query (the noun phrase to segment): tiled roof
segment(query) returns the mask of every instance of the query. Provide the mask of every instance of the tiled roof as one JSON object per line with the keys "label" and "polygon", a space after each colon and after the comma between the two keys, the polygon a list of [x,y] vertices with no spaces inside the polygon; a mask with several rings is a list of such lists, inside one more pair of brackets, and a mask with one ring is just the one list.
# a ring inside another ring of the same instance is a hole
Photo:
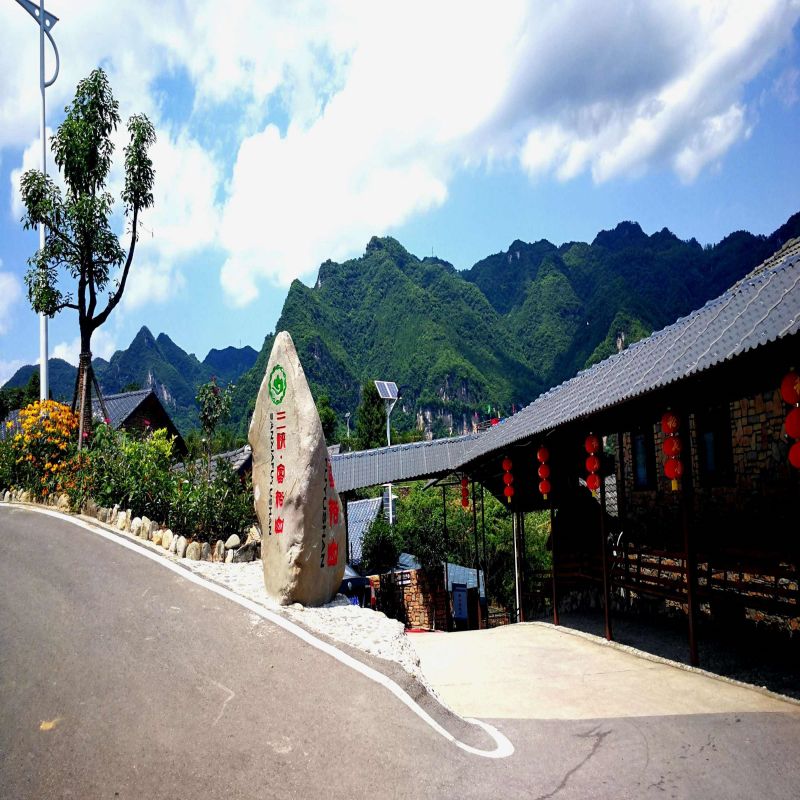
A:
{"label": "tiled roof", "polygon": [[479,437],[476,433],[464,436],[398,445],[370,450],[345,453],[331,458],[336,487],[339,492],[388,483],[446,474],[451,471],[458,463],[462,463],[470,445]]}
{"label": "tiled roof", "polygon": [[[151,389],[108,395],[103,396],[108,413],[111,427],[118,429],[135,411],[148,396],[153,393]],[[99,421],[103,420],[103,414],[98,397],[92,397],[92,408],[93,418]]]}
{"label": "tiled roof", "polygon": [[543,394],[517,414],[480,435],[456,466],[460,467],[488,453],[577,419],[582,418],[689,377],[800,330],[800,239],[795,239],[723,294],[685,317]]}
{"label": "tiled roof", "polygon": [[362,546],[364,537],[379,513],[382,505],[382,498],[376,498],[347,502],[347,509],[348,539],[349,545],[349,562],[356,564],[360,563],[362,559]]}

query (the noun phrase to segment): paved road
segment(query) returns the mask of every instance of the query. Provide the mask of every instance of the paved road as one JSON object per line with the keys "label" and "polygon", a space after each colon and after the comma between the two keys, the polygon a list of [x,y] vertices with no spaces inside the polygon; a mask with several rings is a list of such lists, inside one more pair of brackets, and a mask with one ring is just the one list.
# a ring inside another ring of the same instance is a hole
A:
{"label": "paved road", "polygon": [[[513,757],[493,761],[464,753],[439,735],[383,688],[283,630],[149,560],[71,524],[20,508],[0,507],[0,779],[0,798],[179,798],[590,797],[796,798],[800,732],[797,714],[733,713],[581,720],[492,720],[516,745]],[[456,735],[477,746],[491,747],[485,735],[440,714]]]}

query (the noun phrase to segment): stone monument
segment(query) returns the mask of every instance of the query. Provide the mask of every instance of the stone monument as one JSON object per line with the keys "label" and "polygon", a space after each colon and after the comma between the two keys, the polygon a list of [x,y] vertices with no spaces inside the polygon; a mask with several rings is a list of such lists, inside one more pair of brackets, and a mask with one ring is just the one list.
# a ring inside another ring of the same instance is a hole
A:
{"label": "stone monument", "polygon": [[342,581],[346,558],[344,512],[336,489],[320,419],[292,340],[286,331],[276,336],[250,425],[248,438],[252,448],[253,482],[256,511],[262,532],[261,549],[266,590],[271,597],[281,604],[323,605],[334,597]]}

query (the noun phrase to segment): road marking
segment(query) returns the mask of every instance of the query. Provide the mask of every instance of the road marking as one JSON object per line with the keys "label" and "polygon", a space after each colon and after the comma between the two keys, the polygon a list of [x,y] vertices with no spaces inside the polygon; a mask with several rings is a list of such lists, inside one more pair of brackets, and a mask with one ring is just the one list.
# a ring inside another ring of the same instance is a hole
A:
{"label": "road marking", "polygon": [[228,697],[223,702],[218,715],[212,724],[212,728],[219,722],[224,712],[226,706],[236,695],[231,689],[214,680],[209,678],[209,681],[228,694]]}
{"label": "road marking", "polygon": [[485,750],[471,746],[457,739],[429,714],[391,678],[324,641],[292,622],[250,600],[181,567],[159,555],[90,523],[55,510],[25,505],[18,508],[51,516],[76,525],[147,558],[187,580],[205,588],[237,604],[267,620],[378,684],[384,687],[440,735],[462,750],[472,755],[494,759],[506,758],[514,754],[514,747],[508,738],[494,727],[483,721],[472,718],[461,718],[467,722],[481,728],[496,742],[494,750]]}
{"label": "road marking", "polygon": [[57,717],[52,720],[40,722],[39,731],[49,731],[53,730],[62,719],[61,717]]}

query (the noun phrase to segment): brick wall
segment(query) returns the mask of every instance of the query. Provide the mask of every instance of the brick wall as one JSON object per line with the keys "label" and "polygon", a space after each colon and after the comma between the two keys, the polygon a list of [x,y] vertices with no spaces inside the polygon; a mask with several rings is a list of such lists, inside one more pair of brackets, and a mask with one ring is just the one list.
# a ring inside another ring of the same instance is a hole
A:
{"label": "brick wall", "polygon": [[443,575],[438,572],[427,572],[423,570],[414,570],[387,574],[382,576],[370,576],[370,581],[378,597],[378,608],[389,616],[403,621],[406,627],[442,630],[449,630],[449,596],[445,589]]}

